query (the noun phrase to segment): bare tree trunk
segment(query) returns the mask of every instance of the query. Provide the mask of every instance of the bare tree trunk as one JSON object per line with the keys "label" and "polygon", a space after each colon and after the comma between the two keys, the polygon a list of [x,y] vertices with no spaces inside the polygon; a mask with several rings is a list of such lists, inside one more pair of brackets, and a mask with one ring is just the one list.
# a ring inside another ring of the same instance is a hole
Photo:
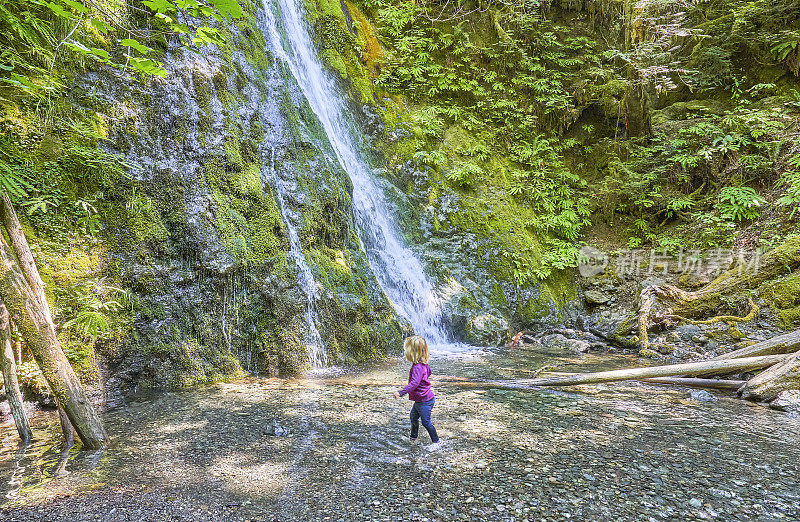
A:
{"label": "bare tree trunk", "polygon": [[71,448],[74,444],[74,435],[75,431],[71,422],[66,412],[61,405],[57,405],[59,420],[61,426],[62,432],[64,439],[64,444],[65,448]]}
{"label": "bare tree trunk", "polygon": [[32,433],[24,407],[17,378],[16,363],[12,345],[9,313],[4,304],[0,303],[0,349],[0,369],[2,369],[4,385],[11,412],[21,440],[26,443],[32,439]]}
{"label": "bare tree trunk", "polygon": [[42,307],[40,301],[19,271],[13,252],[4,237],[0,236],[0,296],[7,306],[19,316],[18,325],[27,345],[33,354],[58,403],[64,410],[86,449],[98,449],[105,444],[106,434],[99,417],[89,401],[59,343],[49,310]]}
{"label": "bare tree trunk", "polygon": [[[36,298],[42,310],[44,319],[55,332],[55,328],[44,288],[44,283],[41,278],[39,271],[19,220],[7,193],[4,191],[0,200],[0,219],[8,234],[22,274]],[[66,446],[71,447],[74,443],[74,430],[68,415],[59,402],[58,406],[59,419]]]}
{"label": "bare tree trunk", "polygon": [[[12,333],[12,348],[15,359],[16,365],[19,366],[22,362],[22,344],[20,338],[18,334],[18,329],[16,328],[13,320],[10,320],[10,328]],[[14,332],[17,332],[17,335],[13,335]]]}
{"label": "bare tree trunk", "polygon": [[703,378],[673,377],[655,377],[651,378],[642,379],[642,382],[671,385],[685,386],[690,387],[729,390],[738,390],[744,385],[746,381],[738,380],[709,379]]}
{"label": "bare tree trunk", "polygon": [[52,316],[44,289],[45,285],[42,280],[20,222],[6,192],[3,190],[0,202],[0,220],[8,233],[11,244],[18,260],[18,264],[24,277],[37,299],[47,318],[52,324]]}

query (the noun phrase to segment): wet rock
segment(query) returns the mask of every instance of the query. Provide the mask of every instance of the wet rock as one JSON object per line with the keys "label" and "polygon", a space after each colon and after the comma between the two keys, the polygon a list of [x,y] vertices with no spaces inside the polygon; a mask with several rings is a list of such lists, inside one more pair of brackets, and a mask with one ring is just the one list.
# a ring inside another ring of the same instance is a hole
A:
{"label": "wet rock", "polygon": [[281,425],[277,421],[273,421],[266,429],[264,433],[269,436],[280,437],[288,435],[288,430]]}
{"label": "wet rock", "polygon": [[777,398],[770,403],[770,408],[792,414],[800,416],[800,390],[788,390],[780,393]]}
{"label": "wet rock", "polygon": [[663,355],[669,355],[675,352],[675,348],[673,345],[666,343],[660,343],[656,344],[652,344],[651,347],[658,352]]}
{"label": "wet rock", "polygon": [[717,400],[717,398],[706,390],[692,390],[688,392],[688,398],[695,401],[702,402],[712,402]]}
{"label": "wet rock", "polygon": [[701,328],[697,325],[689,324],[679,326],[674,329],[674,333],[679,336],[680,339],[684,341],[692,341],[695,336],[699,339],[699,336],[703,333]]}
{"label": "wet rock", "polygon": [[595,305],[604,304],[609,302],[613,298],[608,294],[599,290],[591,289],[584,292],[584,299],[587,303]]}
{"label": "wet rock", "polygon": [[502,318],[489,314],[484,314],[472,318],[468,323],[467,328],[467,340],[475,344],[491,346],[498,346],[507,342],[510,338],[510,332],[508,323]]}
{"label": "wet rock", "polygon": [[587,353],[592,347],[594,343],[580,339],[570,339],[559,333],[542,336],[540,340],[541,345],[545,348],[549,349],[553,349],[570,353]]}
{"label": "wet rock", "polygon": [[644,358],[655,359],[659,359],[661,355],[657,352],[653,350],[648,348],[644,348],[639,351],[639,356]]}

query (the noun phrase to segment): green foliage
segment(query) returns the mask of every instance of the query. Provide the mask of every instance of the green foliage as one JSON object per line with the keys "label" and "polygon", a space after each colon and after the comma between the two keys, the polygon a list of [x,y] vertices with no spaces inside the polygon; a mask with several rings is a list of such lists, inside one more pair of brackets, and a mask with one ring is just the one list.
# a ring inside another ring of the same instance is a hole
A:
{"label": "green foliage", "polygon": [[[0,43],[3,49],[0,53],[0,98],[4,86],[10,93],[48,99],[63,87],[62,78],[58,75],[57,62],[95,62],[116,69],[123,69],[154,76],[166,77],[166,70],[156,56],[160,53],[155,48],[166,38],[179,39],[185,46],[222,45],[224,41],[218,29],[210,27],[209,23],[243,17],[242,9],[236,0],[144,0],[142,7],[101,0],[12,0],[0,6]],[[126,12],[130,7],[134,16],[128,16]]]}
{"label": "green foliage", "polygon": [[755,190],[749,187],[724,187],[720,193],[720,207],[722,215],[736,221],[749,220],[755,219],[760,213],[760,207],[764,204],[764,199],[755,192]]}
{"label": "green foliage", "polygon": [[[789,170],[781,176],[777,183],[778,186],[784,185],[786,193],[776,201],[779,205],[791,208],[791,212],[790,217],[794,217],[794,215],[800,205],[800,171],[796,170]],[[795,158],[800,158],[800,156],[795,156]]]}
{"label": "green foliage", "polygon": [[123,310],[123,302],[130,303],[132,298],[130,293],[112,285],[108,284],[105,276],[88,280],[80,284],[73,285],[58,296],[59,310],[59,316],[66,318],[61,327],[67,329],[82,337],[90,338],[94,341],[110,337],[113,332],[116,315]]}

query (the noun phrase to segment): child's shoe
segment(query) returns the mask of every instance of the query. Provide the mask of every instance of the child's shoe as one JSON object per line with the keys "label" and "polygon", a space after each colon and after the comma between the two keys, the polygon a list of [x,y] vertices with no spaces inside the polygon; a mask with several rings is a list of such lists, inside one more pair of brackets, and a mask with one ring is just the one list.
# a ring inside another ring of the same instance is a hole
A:
{"label": "child's shoe", "polygon": [[420,443],[418,438],[409,438],[411,445],[416,446],[418,446]]}
{"label": "child's shoe", "polygon": [[425,448],[426,450],[431,452],[435,452],[440,450],[443,444],[441,439],[434,443],[432,443]]}

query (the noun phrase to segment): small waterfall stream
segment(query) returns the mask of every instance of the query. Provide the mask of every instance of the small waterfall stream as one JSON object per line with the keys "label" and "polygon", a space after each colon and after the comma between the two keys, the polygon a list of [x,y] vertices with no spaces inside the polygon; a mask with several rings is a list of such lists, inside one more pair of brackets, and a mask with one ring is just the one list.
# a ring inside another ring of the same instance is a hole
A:
{"label": "small waterfall stream", "polygon": [[319,63],[296,0],[264,0],[266,19],[265,35],[277,57],[287,65],[324,129],[340,164],[353,182],[353,206],[361,241],[374,274],[398,313],[409,321],[417,334],[425,336],[431,345],[448,345],[448,339],[441,325],[440,303],[424,273],[423,266],[411,250],[404,245],[387,205],[382,187],[377,183],[356,147],[342,94],[338,93],[332,80]]}
{"label": "small waterfall stream", "polygon": [[275,149],[271,148],[269,175],[276,190],[276,197],[287,228],[290,244],[290,254],[298,269],[299,274],[298,281],[306,297],[304,313],[305,325],[304,342],[308,349],[311,368],[316,369],[325,368],[328,364],[327,352],[316,324],[317,315],[316,308],[316,302],[319,296],[316,282],[302,252],[296,223],[297,217],[293,211],[286,205],[286,182],[278,176],[275,166]]}

